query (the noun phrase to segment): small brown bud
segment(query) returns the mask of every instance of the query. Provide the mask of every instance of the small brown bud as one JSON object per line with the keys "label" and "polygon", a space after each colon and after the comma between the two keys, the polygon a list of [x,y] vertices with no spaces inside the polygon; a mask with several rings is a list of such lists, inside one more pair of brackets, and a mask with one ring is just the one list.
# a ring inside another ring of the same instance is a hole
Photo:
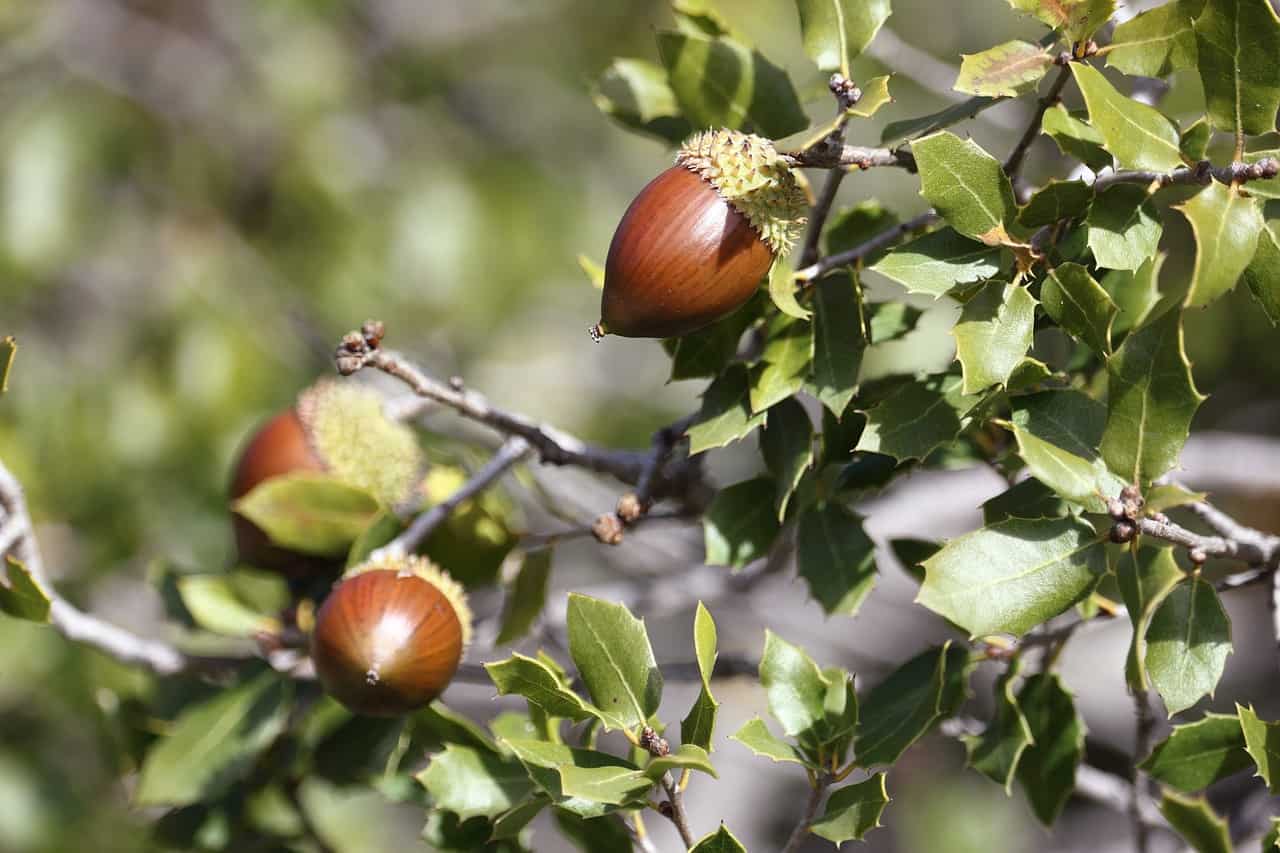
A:
{"label": "small brown bud", "polygon": [[1120,497],[1122,501],[1131,502],[1141,498],[1141,491],[1137,485],[1131,484],[1126,486],[1121,490]]}
{"label": "small brown bud", "polygon": [[1133,540],[1137,532],[1137,527],[1133,522],[1127,519],[1120,519],[1115,522],[1110,531],[1110,538],[1113,543],[1120,544],[1126,543]]}
{"label": "small brown bud", "polygon": [[385,334],[385,326],[383,322],[376,320],[368,320],[362,325],[361,332],[365,343],[371,348],[375,349],[379,346],[381,341]]}
{"label": "small brown bud", "polygon": [[606,545],[618,545],[623,541],[624,525],[621,519],[615,513],[606,513],[599,516],[592,525],[592,532],[597,540]]}
{"label": "small brown bud", "polygon": [[1121,500],[1114,498],[1108,498],[1106,502],[1107,510],[1113,519],[1119,520],[1125,518],[1125,507]]}
{"label": "small brown bud", "polygon": [[360,371],[364,365],[364,360],[362,356],[343,353],[336,356],[335,361],[336,368],[339,373],[344,376],[350,376]]}
{"label": "small brown bud", "polygon": [[1208,555],[1201,548],[1194,548],[1190,550],[1188,555],[1191,562],[1197,566],[1202,566],[1208,559]]}
{"label": "small brown bud", "polygon": [[640,746],[655,756],[665,756],[669,754],[670,750],[668,742],[657,734],[655,730],[650,727],[645,726],[642,730],[639,740]]}
{"label": "small brown bud", "polygon": [[671,802],[664,800],[658,803],[658,810],[661,815],[667,818],[671,818],[673,814],[673,808]]}
{"label": "small brown bud", "polygon": [[644,514],[645,508],[635,493],[628,493],[621,496],[618,501],[616,509],[616,515],[625,523],[633,523]]}

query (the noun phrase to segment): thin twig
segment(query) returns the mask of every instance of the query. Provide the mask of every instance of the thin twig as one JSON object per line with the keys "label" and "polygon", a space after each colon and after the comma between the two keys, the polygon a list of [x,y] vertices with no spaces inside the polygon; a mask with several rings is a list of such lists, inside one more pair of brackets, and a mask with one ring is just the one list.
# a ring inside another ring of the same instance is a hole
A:
{"label": "thin twig", "polygon": [[1004,170],[1011,180],[1017,179],[1029,149],[1039,135],[1045,112],[1060,100],[1062,92],[1071,75],[1069,67],[1063,64],[1044,98],[1040,99],[1032,118],[1019,141],[1011,152],[1004,165]]}
{"label": "thin twig", "polygon": [[1149,827],[1143,812],[1143,802],[1148,798],[1146,773],[1137,766],[1150,753],[1155,721],[1151,710],[1147,691],[1141,690],[1133,692],[1133,698],[1136,716],[1132,787],[1129,811],[1134,838],[1135,853],[1149,853]]}
{"label": "thin twig", "polygon": [[819,146],[800,151],[787,153],[782,155],[792,165],[798,167],[842,170],[852,167],[865,170],[876,167],[898,167],[914,173],[917,167],[915,159],[908,146],[889,147],[866,147],[847,145]]}
{"label": "thin twig", "polygon": [[825,793],[833,780],[832,775],[828,773],[823,773],[814,780],[802,814],[783,848],[782,853],[797,853],[801,848],[810,831],[810,827],[815,819]]}
{"label": "thin twig", "polygon": [[1264,548],[1257,542],[1237,540],[1219,536],[1207,536],[1195,533],[1173,522],[1145,516],[1135,521],[1137,533],[1157,538],[1188,548],[1192,552],[1199,552],[1206,557],[1215,557],[1239,560],[1252,565],[1274,570],[1280,561],[1280,537],[1270,537]]}
{"label": "thin twig", "polygon": [[1161,187],[1176,185],[1207,185],[1215,180],[1224,184],[1242,184],[1250,181],[1275,179],[1280,173],[1280,160],[1268,157],[1254,163],[1234,162],[1216,168],[1207,160],[1199,162],[1192,166],[1182,166],[1167,172],[1148,170],[1127,170],[1113,171],[1099,176],[1093,183],[1094,190],[1099,193],[1118,183],[1136,183]]}
{"label": "thin twig", "polygon": [[942,219],[937,213],[931,210],[882,231],[861,244],[847,251],[824,257],[796,272],[797,281],[811,282],[831,271],[854,263],[877,250],[881,249],[914,232],[928,227]]}
{"label": "thin twig", "polygon": [[661,784],[667,795],[670,806],[670,812],[668,816],[676,828],[686,848],[691,850],[695,845],[696,841],[690,828],[688,817],[683,800],[683,796],[670,771],[663,773]]}

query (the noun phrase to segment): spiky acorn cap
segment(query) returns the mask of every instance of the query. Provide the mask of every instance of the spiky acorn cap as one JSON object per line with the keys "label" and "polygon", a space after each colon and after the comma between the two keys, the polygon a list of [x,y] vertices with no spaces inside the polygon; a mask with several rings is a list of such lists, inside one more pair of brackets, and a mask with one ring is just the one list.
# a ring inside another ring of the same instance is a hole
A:
{"label": "spiky acorn cap", "polygon": [[788,162],[781,157],[768,139],[734,130],[720,129],[698,133],[684,143],[677,154],[676,164],[692,171],[710,183],[724,199],[745,216],[776,257],[784,257],[799,237],[806,222],[806,198]]}
{"label": "spiky acorn cap", "polygon": [[415,576],[434,586],[452,606],[461,628],[463,649],[467,648],[471,640],[473,616],[463,587],[444,570],[426,558],[418,555],[402,555],[389,554],[372,558],[347,570],[343,576],[344,580],[372,571],[393,571],[400,577]]}

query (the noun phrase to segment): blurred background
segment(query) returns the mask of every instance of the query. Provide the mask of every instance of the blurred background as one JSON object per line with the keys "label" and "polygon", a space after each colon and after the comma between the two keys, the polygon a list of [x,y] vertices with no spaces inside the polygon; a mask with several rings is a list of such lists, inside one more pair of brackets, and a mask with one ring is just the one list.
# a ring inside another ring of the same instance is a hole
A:
{"label": "blurred background", "polygon": [[[331,367],[330,354],[340,335],[371,316],[387,321],[389,344],[410,353],[439,377],[458,375],[496,401],[607,446],[644,448],[652,430],[693,409],[702,382],[667,383],[669,361],[657,343],[613,338],[593,346],[585,331],[597,319],[598,295],[578,266],[579,253],[602,262],[615,223],[638,188],[671,161],[667,147],[617,126],[593,105],[593,82],[616,55],[656,60],[652,30],[672,24],[662,0],[258,0],[0,0],[0,331],[21,344],[8,394],[0,400],[0,456],[25,483],[54,580],[73,602],[144,632],[164,632],[154,567],[215,571],[231,559],[225,491],[234,450],[253,427]],[[147,828],[156,815],[129,810],[129,741],[138,722],[120,711],[139,701],[163,703],[164,686],[39,628],[0,619],[0,852],[164,850]],[[657,523],[612,551],[586,541],[561,549],[550,608],[557,609],[567,588],[634,597],[640,576],[660,660],[689,658],[692,588],[713,600],[724,652],[758,656],[766,624],[826,663],[852,667],[865,687],[947,630],[910,602],[915,589],[885,553],[881,586],[856,620],[827,620],[787,571],[739,591],[701,564],[699,528]],[[916,750],[889,779],[888,829],[872,834],[867,850],[1032,851],[1125,845],[1127,826],[1121,817],[1075,802],[1051,837],[1035,826],[1025,805],[974,774],[959,775],[964,750],[938,739]],[[999,0],[896,0],[886,32],[854,69],[855,80],[893,71],[894,104],[852,129],[851,143],[877,144],[883,123],[940,109],[958,55],[1042,31]],[[1187,341],[1200,389],[1213,392],[1195,427],[1264,437],[1280,435],[1280,371],[1275,332],[1240,290],[1188,321]],[[724,820],[753,850],[776,848],[799,812],[804,777],[725,741],[717,750],[722,780],[695,782],[688,803],[699,833]],[[871,534],[943,538],[979,525],[978,505],[1004,488],[989,471],[921,475],[863,506]],[[1116,624],[1070,646],[1063,674],[1080,697],[1097,754],[1129,749],[1132,710],[1120,678],[1128,628]],[[330,818],[321,828],[340,851],[404,849],[418,843],[422,810],[387,805],[377,794],[316,785],[307,793]],[[791,73],[816,123],[831,111],[823,77],[804,58],[791,0],[723,0],[718,6],[750,42]],[[1228,596],[1237,646],[1220,695],[1279,712],[1274,645],[1257,590]],[[1279,489],[1224,476],[1217,446],[1206,446],[1191,481],[1218,489],[1229,508],[1268,530],[1280,527]],[[925,209],[914,176],[885,168],[845,181],[839,206],[875,196],[904,218]],[[918,331],[867,359],[868,376],[892,371],[902,348],[936,353],[939,368],[951,361],[950,306],[933,304]],[[619,485],[553,471],[548,480],[584,521],[612,507]],[[996,108],[964,128],[1000,157],[1030,109],[1025,101]],[[764,708],[763,694],[745,680],[720,687],[722,735]],[[1166,217],[1167,288],[1187,278],[1186,226],[1175,213]],[[1161,107],[1183,123],[1203,110],[1195,74],[1176,77]],[[753,445],[714,454],[710,472],[723,485],[747,476],[760,465]],[[496,714],[489,689],[459,685],[445,698],[474,717]],[[1027,177],[1036,181],[1071,171],[1045,139],[1036,144]],[[662,713],[676,721],[696,691],[673,684]],[[566,849],[545,824],[537,823],[536,850]],[[868,281],[880,298],[900,295],[887,281]],[[675,842],[665,825],[655,830],[662,850]],[[666,602],[662,578],[686,592]]]}

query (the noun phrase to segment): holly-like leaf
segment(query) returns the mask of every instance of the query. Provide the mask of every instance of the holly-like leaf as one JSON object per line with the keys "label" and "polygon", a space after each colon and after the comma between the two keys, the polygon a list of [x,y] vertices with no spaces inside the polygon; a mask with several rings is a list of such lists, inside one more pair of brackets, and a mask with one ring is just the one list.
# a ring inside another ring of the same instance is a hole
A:
{"label": "holly-like leaf", "polygon": [[874,587],[877,575],[874,544],[863,530],[862,519],[839,503],[827,502],[805,509],[799,519],[797,554],[798,573],[808,584],[811,593],[827,614],[854,615]]}
{"label": "holly-like leaf", "polygon": [[995,715],[981,734],[964,738],[970,766],[1003,787],[1007,795],[1011,793],[1015,774],[1023,753],[1035,740],[1012,689],[1013,680],[1017,677],[1017,667],[1012,665],[995,683]]}
{"label": "holly-like leaf", "polygon": [[502,742],[525,767],[533,781],[549,795],[556,804],[582,817],[593,818],[613,811],[616,807],[634,804],[642,800],[653,784],[640,768],[618,757],[595,750],[576,748],[541,740],[508,739]]}
{"label": "holly-like leaf", "polygon": [[757,716],[746,723],[734,734],[729,737],[739,742],[758,755],[776,762],[787,762],[808,765],[808,761],[800,750],[793,745],[774,736],[763,721]]}
{"label": "holly-like leaf", "polygon": [[597,81],[591,96],[598,109],[628,128],[653,135],[673,145],[685,140],[695,128],[682,116],[674,93],[669,85],[666,69],[645,60],[616,58],[605,70]]}
{"label": "holly-like leaf", "polygon": [[989,526],[1010,518],[1036,519],[1045,518],[1060,518],[1067,515],[1070,507],[1058,494],[1037,479],[1033,477],[1022,480],[1002,493],[988,500],[982,504],[984,524]]}
{"label": "holly-like leaf", "polygon": [[774,505],[779,522],[785,517],[788,503],[804,474],[814,463],[813,428],[808,414],[799,402],[792,398],[783,401],[770,410],[767,422],[761,433],[760,442],[761,453],[775,485]]}
{"label": "holly-like leaf", "polygon": [[[632,838],[627,827],[622,821],[606,815],[598,817],[584,817],[565,807],[553,807],[551,813],[558,831],[574,844],[581,853],[593,853],[600,850],[618,851],[618,853],[631,853],[635,849]],[[523,844],[510,853],[523,853],[527,848]],[[495,830],[494,841],[498,837]]]}
{"label": "holly-like leaf", "polygon": [[704,393],[697,418],[687,431],[690,442],[690,454],[696,454],[708,449],[724,446],[742,438],[764,423],[765,413],[753,413],[750,404],[750,383],[746,365],[732,364],[714,381]]}
{"label": "holly-like leaf", "polygon": [[963,237],[952,228],[944,228],[924,235],[892,251],[869,269],[899,283],[910,292],[927,294],[936,298],[946,294],[958,285],[973,282],[995,275],[1000,269],[1001,249]]}
{"label": "holly-like leaf", "polygon": [[1036,301],[1025,288],[1017,284],[992,281],[987,283],[965,304],[960,317],[952,330],[957,346],[957,357],[961,363],[963,374],[963,394],[976,394],[991,386],[1004,384],[1030,348],[1033,336]]}
{"label": "holly-like leaf", "polygon": [[928,733],[944,714],[954,713],[948,688],[956,676],[963,674],[967,666],[968,653],[965,648],[948,643],[926,650],[899,667],[871,691],[861,704],[860,717],[855,742],[855,755],[860,766],[892,765],[918,739]]}
{"label": "holly-like leaf", "polygon": [[1190,793],[1202,790],[1211,784],[1250,766],[1251,762],[1241,725],[1241,717],[1210,713],[1194,723],[1175,726],[1167,738],[1156,746],[1150,755],[1139,766],[1155,779],[1180,791]]}
{"label": "holly-like leaf", "polygon": [[1202,579],[1193,577],[1175,587],[1161,602],[1151,619],[1146,635],[1146,666],[1153,684],[1163,699],[1170,716],[1190,707],[1206,695],[1212,695],[1225,667],[1226,658],[1232,651],[1230,622],[1212,585]]}
{"label": "holly-like leaf", "polygon": [[1204,797],[1190,797],[1166,790],[1159,805],[1159,809],[1175,830],[1199,853],[1231,853],[1232,849],[1226,821],[1213,812]]}
{"label": "holly-like leaf", "polygon": [[1001,632],[1019,636],[1044,621],[1059,614],[1086,597],[1106,570],[1105,545],[1090,525],[1076,518],[1030,520],[1011,518],[952,540],[936,555],[924,563],[926,577],[916,601],[967,629],[974,637]]}
{"label": "holly-like leaf", "polygon": [[484,664],[486,671],[494,683],[499,695],[513,694],[522,696],[548,716],[567,718],[576,722],[599,714],[565,685],[559,675],[544,662],[518,653],[503,661]]}
{"label": "holly-like leaf", "polygon": [[717,376],[734,360],[743,333],[759,315],[763,299],[754,297],[745,305],[719,321],[676,339],[664,340],[672,359],[672,369],[670,381]]}
{"label": "holly-like leaf", "polygon": [[769,138],[780,138],[796,133],[809,125],[794,88],[786,72],[760,54],[727,37],[712,38],[686,32],[659,31],[657,35],[658,51],[669,78],[669,84],[682,113],[697,127],[722,127],[754,130]]}
{"label": "holly-like leaf", "polygon": [[1044,46],[1019,40],[1011,40],[976,54],[962,54],[962,64],[954,89],[965,93],[995,97],[1015,97],[1032,90],[1054,64],[1054,58]]}
{"label": "holly-like leaf", "polygon": [[765,555],[779,532],[779,520],[774,510],[775,484],[770,478],[756,478],[721,489],[704,516],[703,525],[707,564],[740,568]]}
{"label": "holly-like leaf", "polygon": [[1118,336],[1141,325],[1159,301],[1158,280],[1165,255],[1159,254],[1145,262],[1136,271],[1120,270],[1109,270],[1099,283],[1118,307],[1118,314],[1112,325],[1112,336]]}
{"label": "holly-like leaf", "polygon": [[766,641],[760,664],[760,680],[765,689],[771,715],[782,725],[786,734],[793,737],[812,732],[823,724],[825,717],[824,703],[831,683],[814,661],[799,647],[786,642],[771,631],[766,630]]}
{"label": "holly-like leaf", "polygon": [[840,71],[848,78],[850,64],[868,46],[890,14],[890,0],[796,0],[804,49],[821,71]]}
{"label": "holly-like leaf", "polygon": [[826,277],[814,283],[814,331],[813,372],[809,382],[810,391],[833,413],[842,413],[855,393],[864,350],[866,346],[865,321],[859,283],[854,272],[844,272]]}
{"label": "holly-like leaf", "polygon": [[1206,492],[1197,492],[1189,490],[1175,483],[1161,483],[1150,488],[1144,495],[1145,502],[1144,507],[1148,514],[1165,511],[1172,508],[1203,501],[1209,496]]}
{"label": "holly-like leaf", "polygon": [[552,564],[553,548],[543,548],[526,553],[516,578],[507,591],[500,630],[495,642],[499,644],[510,643],[524,636],[538,619],[545,603]]}
{"label": "holly-like leaf", "polygon": [[1262,134],[1276,129],[1276,116],[1280,106],[1280,81],[1275,72],[1276,57],[1280,55],[1280,18],[1268,0],[1208,0],[1194,25],[1200,75],[1204,89],[1208,117],[1216,128],[1239,136]]}
{"label": "holly-like leaf", "polygon": [[520,763],[492,753],[454,744],[446,744],[443,752],[431,757],[429,765],[415,777],[432,797],[434,806],[457,814],[464,819],[476,816],[495,817],[513,808],[535,790],[525,769]]}
{"label": "holly-like leaf", "polygon": [[1143,12],[1115,28],[1107,56],[1107,65],[1130,75],[1152,77],[1164,77],[1179,69],[1195,66],[1197,59],[1197,49],[1192,24],[1195,8],[1203,4],[1203,0],[1172,0]]}
{"label": "holly-like leaf", "polygon": [[847,114],[864,118],[869,118],[875,115],[881,108],[894,100],[889,91],[889,75],[883,75],[865,81],[861,86],[862,96],[857,103],[847,110]]}
{"label": "holly-like leaf", "polygon": [[706,750],[699,746],[686,743],[667,755],[654,758],[643,770],[650,779],[657,780],[665,773],[672,770],[696,770],[707,774],[713,777],[719,777]]}
{"label": "holly-like leaf", "polygon": [[972,140],[963,140],[951,133],[942,131],[912,142],[911,149],[916,160],[921,182],[921,194],[957,232],[988,245],[997,245],[1010,241],[1004,225],[1015,221],[1017,210],[1010,182],[999,161],[986,152]]}
{"label": "holly-like leaf", "polygon": [[761,412],[792,396],[802,388],[810,372],[814,354],[814,330],[811,323],[780,316],[769,323],[769,333],[761,357],[761,363],[753,369],[750,402],[753,412]]}
{"label": "holly-like leaf", "polygon": [[1093,188],[1081,181],[1069,181],[1051,180],[1048,184],[1036,191],[1018,213],[1018,223],[1028,228],[1036,228],[1057,223],[1063,220],[1077,219],[1084,216],[1088,211],[1093,199]]}
{"label": "holly-like leaf", "polygon": [[644,724],[657,709],[662,695],[663,679],[657,666],[643,621],[633,616],[624,606],[571,592],[568,603],[567,622],[570,653],[593,703],[606,714],[605,724],[620,728],[629,728]]}
{"label": "holly-like leaf", "polygon": [[48,594],[20,561],[11,556],[6,556],[4,563],[6,583],[0,583],[0,611],[12,617],[46,624],[50,619],[51,600]]}
{"label": "holly-like leaf", "polygon": [[380,512],[379,501],[367,491],[350,485],[330,475],[310,473],[296,473],[270,478],[263,481],[234,503],[233,509],[267,533],[274,544],[303,553],[335,557],[344,553]]}
{"label": "holly-like leaf", "polygon": [[1013,8],[1032,15],[1051,28],[1062,30],[1068,41],[1083,41],[1108,22],[1116,7],[1116,0],[1009,0]]}
{"label": "holly-like leaf", "polygon": [[1105,289],[1091,276],[1086,268],[1074,263],[1064,263],[1051,270],[1042,285],[1041,302],[1047,314],[1067,332],[1100,354],[1108,354],[1111,349],[1110,332],[1118,309]]}
{"label": "holly-like leaf", "polygon": [[1090,123],[1102,135],[1107,149],[1123,168],[1169,170],[1182,165],[1177,128],[1156,109],[1128,98],[1117,91],[1098,70],[1085,63],[1073,62],[1070,67],[1088,108]]}
{"label": "holly-like leaf", "polygon": [[1075,787],[1076,768],[1084,758],[1086,729],[1083,719],[1076,710],[1073,698],[1055,673],[1037,673],[1027,679],[1018,695],[1018,702],[1034,741],[1022,754],[1017,769],[1017,777],[1038,820],[1047,827],[1052,825],[1065,806]]}
{"label": "holly-like leaf", "polygon": [[1202,307],[1208,305],[1233,288],[1253,258],[1264,223],[1259,200],[1245,193],[1237,186],[1229,186],[1213,181],[1183,205],[1175,207],[1188,219],[1196,238],[1196,261],[1186,301],[1188,307]]}
{"label": "holly-like leaf", "polygon": [[1273,221],[1266,224],[1260,232],[1257,247],[1251,261],[1242,276],[1253,297],[1273,326],[1280,326],[1280,221]]}
{"label": "holly-like leaf", "polygon": [[[1238,719],[1248,757],[1252,758],[1257,770],[1256,775],[1264,780],[1272,794],[1280,793],[1280,723],[1261,721],[1251,706],[1245,707],[1236,703]],[[1247,759],[1240,767],[1248,766]]]}
{"label": "holly-like leaf", "polygon": [[738,840],[722,823],[717,831],[704,837],[691,849],[690,853],[747,853],[746,849]]}
{"label": "holly-like leaf", "polygon": [[890,147],[894,147],[902,142],[922,137],[970,118],[1001,99],[984,96],[974,96],[963,101],[951,105],[933,114],[887,123],[881,135],[881,144]]}
{"label": "holly-like leaf", "polygon": [[950,374],[940,374],[903,384],[867,412],[867,424],[855,449],[888,455],[898,459],[923,459],[939,446],[952,440],[968,422],[966,415],[977,399],[963,394],[961,377]]}
{"label": "holly-like leaf", "polygon": [[1108,416],[1100,447],[1103,456],[1111,470],[1133,483],[1145,484],[1161,476],[1176,465],[1194,414],[1204,398],[1195,388],[1183,343],[1181,312],[1172,309],[1129,335],[1119,349],[1108,360]]}
{"label": "holly-like leaf", "polygon": [[880,826],[880,818],[889,800],[885,784],[885,773],[875,773],[864,781],[835,789],[830,795],[822,815],[809,827],[812,833],[839,846],[850,840],[862,840],[869,831]]}
{"label": "holly-like leaf", "polygon": [[1105,512],[1105,498],[1116,496],[1125,484],[1106,470],[1097,449],[1106,420],[1106,410],[1104,406],[1081,392],[1073,390],[1051,390],[1016,398],[1013,402],[1012,424],[1020,455],[1027,464],[1033,476],[1066,499],[1085,505],[1092,512]]}
{"label": "holly-like leaf", "polygon": [[714,621],[705,606],[699,601],[695,614],[694,629],[695,658],[698,664],[701,681],[700,694],[681,724],[681,743],[696,745],[709,752],[719,705],[709,688],[717,653],[717,633]]}
{"label": "holly-like leaf", "polygon": [[1078,159],[1095,172],[1112,164],[1113,157],[1104,147],[1103,135],[1080,117],[1072,114],[1060,103],[1045,111],[1042,121],[1041,131],[1051,137],[1063,154]]}
{"label": "holly-like leaf", "polygon": [[1213,130],[1206,117],[1202,116],[1180,131],[1180,148],[1185,158],[1197,162],[1206,158],[1208,146],[1212,138]]}
{"label": "holly-like leaf", "polygon": [[1135,550],[1131,550],[1121,557],[1115,571],[1118,585],[1133,627],[1133,632],[1126,663],[1126,677],[1130,688],[1137,692],[1146,691],[1149,686],[1146,664],[1148,627],[1157,608],[1171,591],[1184,580],[1185,575],[1174,560],[1171,549],[1144,546]]}
{"label": "holly-like leaf", "polygon": [[1086,220],[1088,228],[1088,243],[1099,266],[1111,269],[1136,270],[1155,256],[1162,230],[1161,222],[1143,186],[1128,184],[1120,184],[1108,188],[1095,199]]}

